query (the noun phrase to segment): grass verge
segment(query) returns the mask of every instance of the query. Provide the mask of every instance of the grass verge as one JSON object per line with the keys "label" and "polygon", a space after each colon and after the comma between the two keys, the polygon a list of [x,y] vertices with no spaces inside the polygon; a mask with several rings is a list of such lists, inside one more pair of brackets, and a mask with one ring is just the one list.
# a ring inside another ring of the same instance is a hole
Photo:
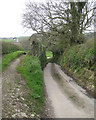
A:
{"label": "grass verge", "polygon": [[34,56],[27,55],[22,61],[20,65],[17,67],[17,71],[21,73],[22,77],[25,78],[26,82],[27,80],[27,86],[25,86],[31,89],[29,93],[29,99],[31,99],[34,101],[30,103],[30,100],[27,100],[28,105],[32,108],[32,112],[34,112],[38,114],[40,114],[42,110],[43,102],[43,87],[42,89],[43,85],[43,71],[42,73],[40,62],[38,58]]}
{"label": "grass verge", "polygon": [[7,66],[8,68],[9,63],[16,58],[21,55],[25,53],[24,51],[15,51],[17,52],[13,52],[9,54],[5,55],[4,56],[2,59],[2,70],[4,70]]}

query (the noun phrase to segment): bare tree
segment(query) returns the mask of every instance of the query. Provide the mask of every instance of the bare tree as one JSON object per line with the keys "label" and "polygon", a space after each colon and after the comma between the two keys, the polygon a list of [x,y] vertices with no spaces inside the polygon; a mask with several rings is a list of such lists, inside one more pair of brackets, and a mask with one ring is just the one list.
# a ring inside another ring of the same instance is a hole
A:
{"label": "bare tree", "polygon": [[[75,43],[79,43],[83,42],[83,32],[89,27],[90,27],[93,17],[94,14],[92,12],[94,8],[93,7],[93,2],[64,2],[63,0],[59,2],[53,2],[50,0],[50,1],[46,3],[38,4],[30,2],[26,4],[26,10],[24,14],[23,15],[23,23],[24,27],[30,28],[40,34],[47,37],[47,46],[50,44],[55,45],[59,39],[54,39],[54,35],[55,37],[55,38],[59,36],[63,36],[63,41],[70,43],[70,45]],[[43,40],[42,44],[44,42]]]}

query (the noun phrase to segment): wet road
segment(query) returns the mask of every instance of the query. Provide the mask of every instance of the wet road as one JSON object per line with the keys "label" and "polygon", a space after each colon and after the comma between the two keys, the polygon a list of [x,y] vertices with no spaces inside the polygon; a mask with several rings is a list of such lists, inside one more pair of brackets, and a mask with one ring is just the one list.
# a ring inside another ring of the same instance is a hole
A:
{"label": "wet road", "polygon": [[[48,94],[48,98],[51,102],[51,106],[52,106],[54,112],[55,118],[94,118],[94,100],[93,98],[89,98],[86,94],[86,91],[79,86],[69,77],[61,70],[60,66],[59,66],[55,64],[49,63],[44,70],[44,80],[46,88],[47,94]],[[51,117],[53,117],[52,115]]]}

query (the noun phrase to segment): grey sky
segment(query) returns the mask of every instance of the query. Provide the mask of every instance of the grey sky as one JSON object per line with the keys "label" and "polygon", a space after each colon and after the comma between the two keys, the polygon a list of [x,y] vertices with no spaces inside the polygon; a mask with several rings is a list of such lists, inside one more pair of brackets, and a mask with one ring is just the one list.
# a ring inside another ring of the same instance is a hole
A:
{"label": "grey sky", "polygon": [[[13,37],[18,36],[16,37],[21,36],[32,35],[34,32],[31,30],[30,30],[23,28],[22,24],[21,26],[22,19],[22,15],[24,12],[25,7],[25,3],[28,2],[29,0],[0,0],[0,37]],[[31,0],[30,1],[39,2],[44,2],[49,0]]]}
{"label": "grey sky", "polygon": [[[29,30],[26,32],[27,29],[23,28],[23,26],[21,24],[22,19],[22,15],[24,12],[25,6],[25,2],[30,1],[28,0],[0,0],[0,37],[7,37],[22,36],[30,35],[35,32],[31,31],[33,30]],[[30,0],[32,1],[39,2],[44,1],[46,0]]]}

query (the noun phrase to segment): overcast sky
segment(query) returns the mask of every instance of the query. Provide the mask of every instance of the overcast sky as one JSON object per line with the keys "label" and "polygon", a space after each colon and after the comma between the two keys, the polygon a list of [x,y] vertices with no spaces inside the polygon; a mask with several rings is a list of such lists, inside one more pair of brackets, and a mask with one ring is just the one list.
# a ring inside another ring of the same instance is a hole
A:
{"label": "overcast sky", "polygon": [[[22,15],[24,12],[25,6],[25,2],[30,1],[28,0],[0,0],[0,37],[13,37],[17,36],[15,37],[21,36],[32,35],[32,33],[35,33],[31,30],[25,31],[28,29],[23,28],[22,24],[21,26],[22,19]],[[36,2],[40,2],[43,1],[43,2],[46,0],[34,0]],[[32,0],[30,0],[32,1],[34,1]]]}
{"label": "overcast sky", "polygon": [[[17,36],[15,37],[24,36],[28,36],[33,34],[34,32],[31,30],[27,30],[29,29],[23,28],[22,24],[21,26],[22,19],[22,15],[24,12],[25,7],[25,3],[29,1],[29,0],[4,0],[0,0],[0,37],[13,37]],[[40,2],[44,2],[49,0],[30,0],[31,1]]]}

